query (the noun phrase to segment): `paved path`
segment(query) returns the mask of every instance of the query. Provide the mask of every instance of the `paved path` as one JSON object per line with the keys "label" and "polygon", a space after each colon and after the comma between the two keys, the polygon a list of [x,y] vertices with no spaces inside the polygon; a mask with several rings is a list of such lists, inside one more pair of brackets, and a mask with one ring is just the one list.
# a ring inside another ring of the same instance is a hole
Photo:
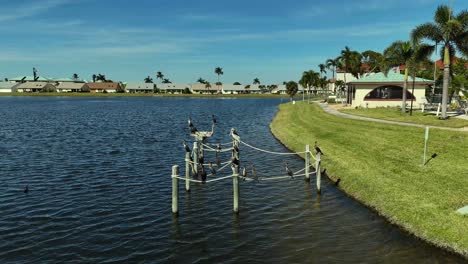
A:
{"label": "paved path", "polygon": [[346,113],[340,112],[337,110],[328,106],[328,104],[319,102],[314,102],[319,104],[326,112],[340,117],[352,119],[362,120],[382,123],[398,125],[406,126],[419,127],[425,128],[427,126],[431,128],[446,130],[457,131],[468,132],[468,127],[461,128],[457,128],[445,127],[425,125],[421,124],[409,123],[379,119],[361,116],[354,115]]}

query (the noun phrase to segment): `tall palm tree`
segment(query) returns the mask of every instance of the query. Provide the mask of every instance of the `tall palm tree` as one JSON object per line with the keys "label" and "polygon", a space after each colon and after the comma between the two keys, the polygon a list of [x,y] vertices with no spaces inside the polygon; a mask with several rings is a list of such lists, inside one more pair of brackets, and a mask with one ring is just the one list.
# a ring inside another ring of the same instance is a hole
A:
{"label": "tall palm tree", "polygon": [[76,81],[79,79],[79,75],[76,73],[75,72],[72,76],[72,78],[75,82]]}
{"label": "tall palm tree", "polygon": [[339,56],[338,58],[332,59],[328,59],[326,62],[326,66],[327,68],[332,70],[332,78],[335,78],[335,74],[336,68],[339,62]]}
{"label": "tall palm tree", "polygon": [[93,82],[96,82],[97,76],[96,74],[93,74],[92,77]]}
{"label": "tall palm tree", "polygon": [[430,40],[436,43],[433,48],[440,42],[444,47],[441,51],[444,64],[442,103],[442,119],[447,119],[448,90],[449,86],[450,70],[450,66],[452,63],[452,59],[455,55],[455,50],[457,49],[466,56],[468,56],[468,12],[466,9],[462,11],[455,17],[450,7],[446,5],[440,5],[435,12],[434,19],[435,23],[430,23],[430,22],[417,26],[411,33],[411,38],[414,43],[424,39]]}
{"label": "tall palm tree", "polygon": [[339,61],[339,65],[340,67],[344,72],[344,76],[345,90],[347,94],[347,100],[349,100],[349,96],[348,94],[349,92],[347,87],[346,74],[348,73],[348,69],[351,63],[352,59],[352,52],[348,46],[345,46],[345,49],[341,51],[341,55],[338,57]]}
{"label": "tall palm tree", "polygon": [[318,65],[320,73],[320,77],[322,77],[322,73],[326,73],[326,68],[328,67],[324,64],[322,63]]}
{"label": "tall palm tree", "polygon": [[164,78],[162,82],[163,83],[167,84],[168,83],[172,83],[168,78]]}
{"label": "tall palm tree", "polygon": [[408,41],[394,41],[389,47],[384,50],[384,55],[387,63],[391,66],[396,66],[405,65],[404,81],[403,85],[402,98],[402,113],[406,113],[407,87],[409,71],[415,72],[415,70],[417,63],[427,58],[431,52],[431,46],[414,43],[413,44]]}
{"label": "tall palm tree", "polygon": [[319,79],[319,73],[316,72],[312,70],[308,70],[310,71],[304,71],[301,78],[299,82],[303,87],[308,89],[308,93],[309,99],[310,101],[310,89],[313,85],[317,84],[317,79]]}
{"label": "tall palm tree", "polygon": [[145,83],[153,83],[153,79],[149,76],[147,76],[144,80]]}
{"label": "tall palm tree", "polygon": [[164,79],[164,74],[160,71],[159,70],[156,74],[156,78],[161,80],[162,83]]}
{"label": "tall palm tree", "polygon": [[218,75],[218,82],[216,83],[218,87],[218,90],[220,90],[219,87],[220,83],[219,78],[219,76],[224,74],[223,69],[220,67],[216,67],[214,72]]}
{"label": "tall palm tree", "polygon": [[206,79],[205,81],[204,79],[200,77],[197,81],[198,82],[201,84],[205,84],[206,83]]}
{"label": "tall palm tree", "polygon": [[259,85],[260,84],[260,80],[257,78],[256,77],[253,81],[254,86],[255,85]]}
{"label": "tall palm tree", "polygon": [[205,87],[209,92],[211,87],[211,86],[210,82],[205,82]]}
{"label": "tall palm tree", "polygon": [[408,81],[409,65],[410,60],[414,54],[414,49],[409,41],[394,41],[389,47],[384,50],[384,54],[391,65],[396,66],[405,65],[404,78],[402,96],[402,107],[401,109],[402,113],[406,113],[407,86]]}

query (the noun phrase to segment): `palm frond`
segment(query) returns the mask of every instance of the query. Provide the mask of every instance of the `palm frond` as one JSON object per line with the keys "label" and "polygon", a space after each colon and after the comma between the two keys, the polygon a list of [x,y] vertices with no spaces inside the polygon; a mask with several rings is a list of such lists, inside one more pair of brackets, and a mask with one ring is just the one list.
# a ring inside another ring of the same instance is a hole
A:
{"label": "palm frond", "polygon": [[439,43],[443,41],[443,33],[441,28],[436,25],[432,23],[426,23],[421,25],[420,25],[413,29],[411,33],[411,40],[413,43],[417,43],[424,39],[426,39]]}
{"label": "palm frond", "polygon": [[434,16],[434,20],[438,25],[443,27],[452,17],[453,19],[453,16],[450,7],[446,5],[439,5],[437,9]]}

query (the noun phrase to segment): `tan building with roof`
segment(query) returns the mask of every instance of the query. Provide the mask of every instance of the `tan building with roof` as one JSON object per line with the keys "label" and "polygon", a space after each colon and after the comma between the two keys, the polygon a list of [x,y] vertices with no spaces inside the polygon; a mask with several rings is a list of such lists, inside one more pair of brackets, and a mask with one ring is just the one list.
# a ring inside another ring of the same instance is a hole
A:
{"label": "tan building with roof", "polygon": [[123,91],[124,90],[122,84],[118,82],[90,82],[92,83],[88,83],[84,84],[82,90],[84,91],[88,91],[94,93],[115,93],[119,91]]}
{"label": "tan building with roof", "polygon": [[33,81],[29,82],[25,82],[20,84],[15,87],[17,92],[55,92],[56,88],[52,83],[48,82],[36,82]]}
{"label": "tan building with roof", "polygon": [[207,88],[205,84],[196,83],[198,84],[193,84],[191,85],[191,89],[193,93],[206,94],[214,94],[221,93],[222,89],[222,85],[211,84],[211,87]]}
{"label": "tan building with roof", "polygon": [[55,83],[55,84],[57,91],[58,92],[82,92],[82,89],[85,84],[84,83],[72,82],[59,82]]}
{"label": "tan building with roof", "polygon": [[[349,82],[348,85],[349,90],[348,97],[348,102],[354,107],[367,107],[371,108],[380,107],[397,107],[402,105],[404,75],[392,70],[386,75],[380,72],[366,77]],[[425,92],[428,87],[433,84],[434,81],[416,77],[414,81],[414,95],[412,92],[413,78],[409,77],[407,84],[407,104],[410,104],[412,99],[414,107],[422,106],[422,104],[427,103],[425,95]]]}

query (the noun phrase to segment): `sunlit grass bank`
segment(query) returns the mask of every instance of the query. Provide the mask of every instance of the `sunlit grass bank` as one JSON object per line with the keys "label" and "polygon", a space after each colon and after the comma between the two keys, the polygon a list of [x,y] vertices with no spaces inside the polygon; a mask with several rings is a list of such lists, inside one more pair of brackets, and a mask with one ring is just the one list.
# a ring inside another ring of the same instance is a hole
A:
{"label": "sunlit grass bank", "polygon": [[400,226],[411,233],[436,245],[450,249],[468,257],[468,217],[456,213],[457,209],[468,204],[468,133],[431,129],[428,150],[429,156],[437,152],[437,157],[430,161],[426,166],[422,166],[424,139],[424,128],[402,126],[342,118],[325,113],[317,104],[300,103],[294,105],[289,103],[280,105],[279,110],[271,125],[272,133],[293,151],[303,151],[306,144],[313,145],[316,139],[325,154],[323,158],[323,167],[327,169],[328,174],[341,178],[340,187],[349,194],[386,217],[389,221]]}
{"label": "sunlit grass bank", "polygon": [[339,111],[355,115],[387,120],[404,122],[409,123],[414,123],[427,125],[436,126],[457,127],[456,128],[468,126],[468,120],[457,118],[453,118],[453,117],[448,120],[440,120],[436,115],[430,114],[426,112],[424,113],[419,110],[413,110],[411,117],[408,112],[407,114],[402,114],[400,109],[396,108],[370,108],[368,109],[362,108],[358,109],[339,109]]}

